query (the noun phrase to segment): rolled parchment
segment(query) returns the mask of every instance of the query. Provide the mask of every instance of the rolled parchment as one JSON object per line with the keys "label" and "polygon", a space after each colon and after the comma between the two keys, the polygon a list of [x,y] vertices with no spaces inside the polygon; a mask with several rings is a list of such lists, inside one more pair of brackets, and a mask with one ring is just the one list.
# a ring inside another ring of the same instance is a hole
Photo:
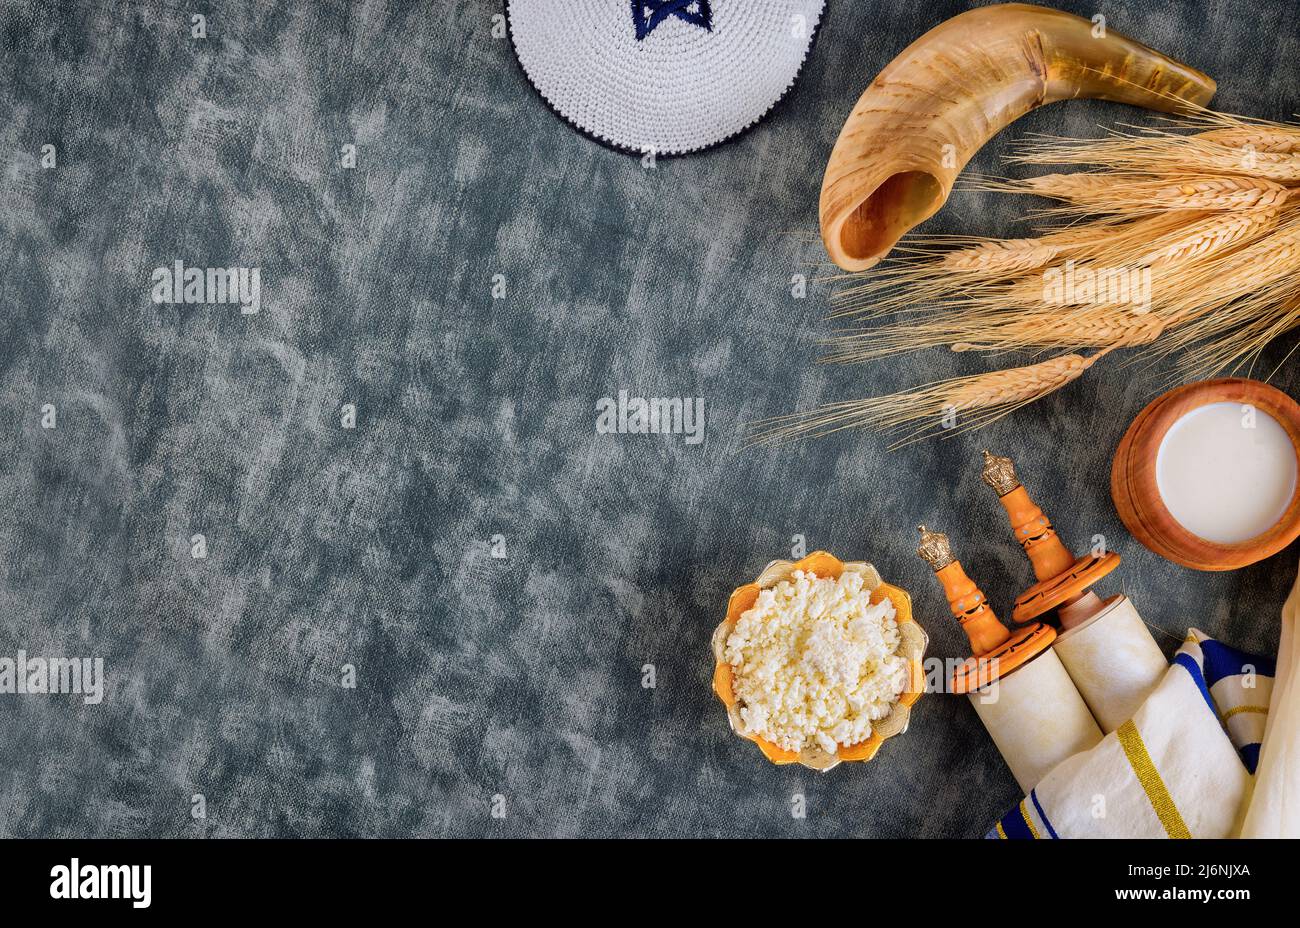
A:
{"label": "rolled parchment", "polygon": [[991,686],[968,696],[1022,789],[1027,792],[1061,761],[1100,742],[1104,735],[1056,653],[1050,649]]}
{"label": "rolled parchment", "polygon": [[1130,600],[1126,596],[1118,595],[1108,600],[1102,610],[1080,624],[1059,633],[1053,648],[1103,731],[1107,733],[1114,731],[1131,718],[1165,673],[1169,664]]}

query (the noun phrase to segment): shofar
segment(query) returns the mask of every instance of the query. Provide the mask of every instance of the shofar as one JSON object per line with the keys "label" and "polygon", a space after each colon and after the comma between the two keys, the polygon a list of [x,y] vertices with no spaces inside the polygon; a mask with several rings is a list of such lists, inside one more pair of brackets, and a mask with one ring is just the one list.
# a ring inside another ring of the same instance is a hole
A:
{"label": "shofar", "polygon": [[821,235],[832,260],[847,271],[863,270],[877,263],[907,231],[935,213],[946,201],[954,181],[969,159],[999,130],[1039,105],[1071,98],[1100,98],[1172,113],[1206,105],[1217,87],[1210,77],[1134,41],[1071,14],[1021,3],[975,9],[947,20],[918,39],[888,65],[861,96],[842,129],[826,167],[820,198]]}

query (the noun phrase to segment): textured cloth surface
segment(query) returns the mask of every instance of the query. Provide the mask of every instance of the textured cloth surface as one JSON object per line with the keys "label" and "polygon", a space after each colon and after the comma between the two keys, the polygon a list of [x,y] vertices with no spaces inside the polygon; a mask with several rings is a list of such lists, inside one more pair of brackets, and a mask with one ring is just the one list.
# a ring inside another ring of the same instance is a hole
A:
{"label": "textured cloth surface", "polygon": [[[107,683],[99,706],[69,696],[0,695],[0,835],[697,835],[977,836],[1021,795],[966,699],[927,695],[875,760],[826,773],[770,765],[730,730],[710,686],[709,639],[733,590],[797,543],[876,563],[885,579],[909,589],[936,656],[963,656],[965,640],[914,546],[917,522],[945,529],[1002,613],[1033,577],[996,501],[978,479],[982,446],[1013,455],[1028,486],[1073,548],[1102,533],[1125,560],[1098,592],[1127,592],[1171,654],[1189,625],[1255,653],[1273,654],[1296,551],[1233,573],[1196,574],[1150,555],[1125,533],[1108,498],[1110,456],[1128,422],[1158,391],[1159,372],[1101,363],[1073,386],[981,432],[890,453],[868,432],[741,453],[736,437],[751,420],[981,369],[987,360],[937,351],[853,368],[815,365],[830,290],[815,237],[820,176],[837,132],[863,88],[901,48],[965,4],[831,3],[803,77],[769,119],[731,144],[649,169],[570,130],[538,101],[494,22],[498,3],[226,3],[209,7],[206,39],[192,39],[191,11],[159,3],[5,4],[0,12],[2,312],[0,316],[0,652],[102,657]],[[1290,0],[1235,6],[1128,2],[1107,7],[1108,24],[1219,77],[1221,108],[1276,119],[1297,110],[1298,21]],[[179,259],[192,266],[261,267],[262,309],[152,303],[149,274]],[[704,436],[598,433],[597,403],[622,391],[640,397],[703,397]],[[1151,116],[1113,104],[1071,101],[1028,115],[978,155],[972,170],[1005,174],[1008,143],[1033,131],[1082,135]],[[1014,235],[1024,199],[959,192],[927,231]],[[1299,379],[1292,359],[1274,381],[1294,396]],[[356,404],[356,428],[341,427],[342,405]],[[57,168],[42,168],[43,145],[56,145]],[[356,145],[356,168],[341,166],[342,146]],[[41,428],[47,404],[57,407],[57,428]],[[206,536],[206,558],[192,557],[194,535]],[[1292,346],[1269,350],[1264,373]]]}
{"label": "textured cloth surface", "polygon": [[1001,818],[986,837],[995,838],[1235,838],[1249,795],[1273,685],[1274,661],[1240,652],[1192,628],[1164,676],[1136,712],[1099,744],[1060,763],[1020,803]]}
{"label": "textured cloth surface", "polygon": [[824,4],[819,0],[729,0],[719,3],[678,0],[633,0],[632,4],[602,0],[511,0],[507,4],[512,40],[525,73],[552,108],[585,132],[615,146],[637,152],[676,153],[697,151],[737,134],[763,117],[794,82],[810,47]]}

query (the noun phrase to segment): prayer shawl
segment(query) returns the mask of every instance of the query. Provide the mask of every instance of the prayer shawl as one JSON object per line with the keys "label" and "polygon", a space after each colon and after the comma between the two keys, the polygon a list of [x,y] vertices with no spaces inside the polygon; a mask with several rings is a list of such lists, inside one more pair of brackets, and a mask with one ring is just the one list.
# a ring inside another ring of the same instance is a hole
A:
{"label": "prayer shawl", "polygon": [[1131,719],[1092,748],[1063,761],[989,831],[989,838],[1220,838],[1237,836],[1248,800],[1265,727],[1275,671],[1272,661],[1237,651],[1193,628],[1158,685]]}
{"label": "prayer shawl", "polygon": [[1281,635],[1273,690],[1253,797],[1241,833],[1243,837],[1300,838],[1300,682],[1296,678],[1297,667],[1300,662],[1300,644],[1297,640],[1297,613],[1300,609],[1300,579],[1298,579],[1282,610]]}

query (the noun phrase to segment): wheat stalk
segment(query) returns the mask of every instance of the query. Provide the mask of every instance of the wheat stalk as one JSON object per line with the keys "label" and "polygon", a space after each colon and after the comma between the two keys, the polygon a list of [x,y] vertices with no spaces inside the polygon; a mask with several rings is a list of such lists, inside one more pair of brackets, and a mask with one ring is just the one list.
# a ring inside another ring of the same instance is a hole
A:
{"label": "wheat stalk", "polygon": [[1240,125],[1208,130],[1191,137],[1193,142],[1201,141],[1215,143],[1226,147],[1238,149],[1252,149],[1267,153],[1287,153],[1300,152],[1300,127],[1276,124],[1272,125]]}
{"label": "wheat stalk", "polygon": [[750,442],[757,444],[784,441],[802,437],[819,437],[850,428],[865,426],[892,432],[922,423],[894,443],[894,448],[942,430],[949,435],[981,427],[1076,380],[1111,349],[1107,349],[1086,357],[1071,353],[1023,367],[941,381],[911,391],[871,398],[825,405],[814,411],[775,417],[756,423]]}
{"label": "wheat stalk", "polygon": [[972,410],[1006,410],[1033,401],[1057,390],[1081,376],[1103,353],[1085,357],[1075,354],[1065,355],[1032,365],[964,378],[945,394],[945,406],[950,406],[958,412]]}
{"label": "wheat stalk", "polygon": [[[1028,193],[1077,203],[1100,202],[1108,196],[1118,179],[1101,172],[1080,172],[1068,174],[1054,173],[992,186],[993,190]],[[1125,181],[1131,184],[1151,179],[1143,175],[1135,175]]]}
{"label": "wheat stalk", "polygon": [[1136,260],[1139,265],[1154,265],[1176,263],[1217,252],[1235,243],[1247,241],[1263,234],[1276,223],[1281,212],[1279,208],[1273,207],[1255,210],[1234,211],[1211,216],[1182,228],[1158,241],[1152,243],[1152,248]]}
{"label": "wheat stalk", "polygon": [[1078,146],[1066,152],[1057,149],[1025,159],[1030,163],[1047,164],[1094,164],[1104,161],[1112,165],[1152,176],[1204,173],[1253,176],[1284,183],[1300,181],[1300,152],[1259,150],[1250,144],[1236,147],[1209,140],[1176,136],[1172,139],[1150,138],[1108,140]]}
{"label": "wheat stalk", "polygon": [[1257,123],[1213,113],[1181,122],[1182,129],[1210,125],[1216,127],[1193,134],[1188,134],[1156,128],[1137,133],[1114,132],[1106,139],[1056,139],[1029,146],[1014,161],[1031,164],[1105,164],[1111,169],[1134,170],[1156,175],[1196,173],[1245,174],[1285,183],[1300,181],[1300,127],[1273,123]]}
{"label": "wheat stalk", "polygon": [[940,258],[940,270],[949,272],[968,271],[987,275],[997,273],[1011,275],[1039,268],[1049,263],[1064,251],[1065,245],[1035,238],[1017,239],[986,242],[972,247],[951,251]]}
{"label": "wheat stalk", "polygon": [[957,352],[1131,347],[1153,343],[1170,323],[1156,314],[1089,306],[1086,311],[1045,313],[1026,318],[1019,314],[1007,314],[996,320],[985,316],[959,327],[947,320],[902,323],[850,335],[842,335],[828,341],[830,351],[825,360],[831,363],[856,363],[922,347],[948,347]]}
{"label": "wheat stalk", "polygon": [[[1270,340],[1300,328],[1300,127],[1202,111],[1152,129],[1091,140],[1052,140],[1030,144],[1016,160],[1024,164],[1090,164],[1094,169],[1013,180],[971,177],[962,185],[980,190],[1048,196],[1059,204],[1037,214],[1069,220],[1036,236],[1001,240],[970,237],[919,237],[870,276],[855,277],[837,295],[834,315],[892,320],[842,332],[829,341],[828,362],[856,362],[921,348],[945,346],[960,352],[1065,352],[1038,363],[942,381],[885,396],[832,404],[758,423],[754,438],[763,441],[824,434],[857,426],[906,431],[896,446],[939,431],[951,433],[981,426],[1063,387],[1113,350],[1136,347],[1140,357],[1155,360],[1177,353],[1182,371],[1200,376],[1253,366]],[[1139,294],[1114,283],[1141,283]],[[1057,292],[1066,273],[1073,289]]]}
{"label": "wheat stalk", "polygon": [[1028,319],[1010,320],[983,333],[978,342],[953,342],[950,347],[955,351],[980,351],[1051,348],[1132,347],[1151,343],[1164,333],[1167,322],[1155,314],[1131,311],[1091,308],[1084,312],[1045,314]]}
{"label": "wheat stalk", "polygon": [[1050,174],[994,186],[1009,192],[1025,192],[1067,201],[1070,205],[1052,208],[1046,212],[1106,212],[1130,215],[1167,210],[1222,210],[1255,209],[1281,206],[1289,192],[1282,184],[1259,177],[1184,174],[1176,178],[1161,178],[1139,175],[1126,176],[1102,172],[1082,172],[1073,174]]}

